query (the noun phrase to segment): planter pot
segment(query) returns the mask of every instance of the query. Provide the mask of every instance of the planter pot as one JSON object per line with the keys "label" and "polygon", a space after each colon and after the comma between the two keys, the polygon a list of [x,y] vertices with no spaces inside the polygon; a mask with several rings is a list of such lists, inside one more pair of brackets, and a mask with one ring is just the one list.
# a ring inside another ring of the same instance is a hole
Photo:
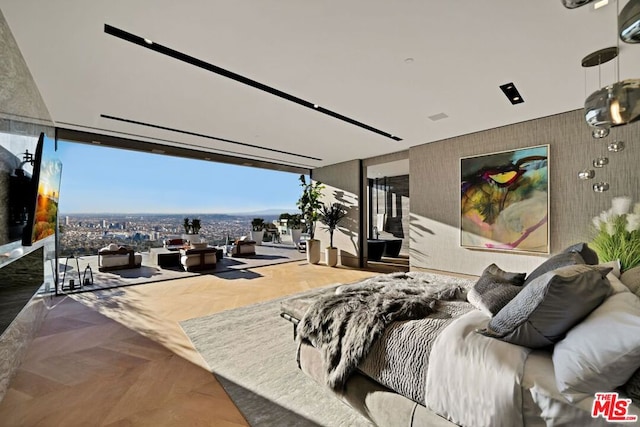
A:
{"label": "planter pot", "polygon": [[189,242],[190,243],[199,243],[201,240],[201,238],[199,234],[183,234],[182,237],[182,239]]}
{"label": "planter pot", "polygon": [[291,234],[292,240],[295,246],[298,246],[301,237],[302,231],[301,229],[291,229]]}
{"label": "planter pot", "polygon": [[311,239],[306,241],[307,256],[307,261],[311,264],[317,264],[320,262],[321,254],[321,250],[320,246],[321,244],[320,240],[315,239]]}
{"label": "planter pot", "polygon": [[250,231],[250,239],[256,242],[256,245],[262,245],[263,238],[264,234],[264,230],[260,230],[262,231]]}
{"label": "planter pot", "polygon": [[335,267],[337,265],[338,261],[338,249],[333,247],[327,247],[325,250],[325,257],[327,265],[331,267]]}

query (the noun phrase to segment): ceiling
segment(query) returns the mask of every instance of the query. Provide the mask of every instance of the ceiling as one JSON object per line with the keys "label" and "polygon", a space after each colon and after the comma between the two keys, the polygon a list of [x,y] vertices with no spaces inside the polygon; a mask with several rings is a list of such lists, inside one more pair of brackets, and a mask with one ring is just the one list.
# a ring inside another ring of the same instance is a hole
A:
{"label": "ceiling", "polygon": [[[616,4],[595,11],[591,5],[569,11],[559,0],[503,0],[397,1],[367,0],[333,1],[267,0],[253,1],[185,0],[42,1],[38,0],[0,0],[0,6],[57,126],[242,157],[310,169],[321,166],[400,151],[416,145],[581,108],[587,94],[599,88],[598,69],[582,69],[581,58],[593,51],[616,44]],[[231,79],[105,33],[105,24],[154,42],[154,47],[168,48],[252,80],[401,138],[397,141]],[[621,45],[620,78],[640,77],[631,72],[640,68],[640,45]],[[498,86],[513,81],[526,102],[512,106]],[[601,66],[601,86],[615,81],[614,62]],[[434,121],[428,117],[442,113],[449,117]],[[129,122],[104,117],[123,118]]]}

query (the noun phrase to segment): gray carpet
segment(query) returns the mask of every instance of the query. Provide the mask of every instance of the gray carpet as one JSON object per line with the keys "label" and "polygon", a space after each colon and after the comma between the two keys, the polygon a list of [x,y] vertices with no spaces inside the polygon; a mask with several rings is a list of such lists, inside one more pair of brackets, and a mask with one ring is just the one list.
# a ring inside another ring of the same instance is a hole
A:
{"label": "gray carpet", "polygon": [[342,403],[328,391],[301,372],[297,366],[292,324],[279,316],[280,299],[181,322],[181,326],[246,419],[253,426],[371,426],[369,422],[354,410]]}

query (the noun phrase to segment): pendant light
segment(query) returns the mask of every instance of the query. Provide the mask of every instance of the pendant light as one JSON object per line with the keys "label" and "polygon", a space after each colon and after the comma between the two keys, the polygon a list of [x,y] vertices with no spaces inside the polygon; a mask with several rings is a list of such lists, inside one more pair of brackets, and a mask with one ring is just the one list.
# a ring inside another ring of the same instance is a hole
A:
{"label": "pendant light", "polygon": [[[607,48],[589,55],[583,59],[583,68],[585,64],[585,59],[591,58],[593,64],[588,66],[599,65],[616,57],[616,66],[617,82],[599,89],[587,97],[585,101],[585,120],[591,126],[597,128],[609,128],[628,124],[640,119],[640,79],[628,79],[620,81],[619,46],[613,48]],[[609,50],[616,54],[605,61],[599,61],[598,55],[602,52]],[[640,10],[636,11],[634,4],[639,2],[640,0],[635,0],[628,15],[637,16]],[[619,0],[616,3],[619,10]],[[618,45],[620,39],[616,37]]]}

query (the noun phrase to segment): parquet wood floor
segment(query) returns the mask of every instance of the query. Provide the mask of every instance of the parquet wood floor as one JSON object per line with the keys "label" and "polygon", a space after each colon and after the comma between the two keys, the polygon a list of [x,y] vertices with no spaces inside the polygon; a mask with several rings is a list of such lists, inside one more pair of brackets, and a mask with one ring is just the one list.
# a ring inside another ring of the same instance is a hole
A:
{"label": "parquet wood floor", "polygon": [[378,274],[374,272],[294,262],[226,274],[221,277],[206,275],[170,281],[81,294],[55,300],[42,328],[30,347],[24,362],[11,382],[9,390],[0,405],[0,426],[247,426],[246,422],[180,328],[180,321],[239,307],[335,283],[348,283]]}

